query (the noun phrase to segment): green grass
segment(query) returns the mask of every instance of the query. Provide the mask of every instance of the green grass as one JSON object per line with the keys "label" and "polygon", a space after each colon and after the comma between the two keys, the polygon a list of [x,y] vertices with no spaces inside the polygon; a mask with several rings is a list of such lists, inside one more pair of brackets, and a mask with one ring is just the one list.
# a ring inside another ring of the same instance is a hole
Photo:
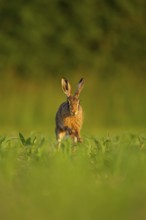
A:
{"label": "green grass", "polygon": [[85,78],[85,86],[81,96],[81,101],[84,111],[84,121],[83,128],[81,132],[84,140],[83,144],[79,144],[75,151],[70,140],[64,140],[61,150],[58,152],[55,147],[55,137],[54,133],[55,123],[55,114],[59,105],[66,99],[61,89],[60,82],[60,78],[51,77],[44,80],[25,80],[11,76],[0,81],[0,96],[1,100],[0,117],[0,218],[6,220],[15,220],[19,219],[23,220],[32,219],[39,220],[43,219],[50,220],[82,220],[102,220],[106,219],[119,220],[145,220],[146,198],[146,141],[145,124],[146,120],[145,113],[146,107],[145,96],[146,92],[145,79],[131,75],[126,72],[124,75],[120,74],[110,78],[101,78],[95,74],[72,75],[69,80],[73,86],[73,91],[76,87],[76,84],[81,77]]}
{"label": "green grass", "polygon": [[87,219],[91,220],[101,219],[130,220],[145,219],[146,195],[146,135],[133,133],[129,133],[131,132],[114,136],[109,135],[97,137],[84,137],[84,142],[78,145],[75,152],[69,139],[65,140],[60,151],[56,151],[54,138],[51,140],[48,136],[40,133],[32,133],[27,136],[20,133],[13,136],[0,136],[0,208],[1,218],[6,220],[11,219],[33,219],[37,220],[46,219],[59,220],[72,219]]}

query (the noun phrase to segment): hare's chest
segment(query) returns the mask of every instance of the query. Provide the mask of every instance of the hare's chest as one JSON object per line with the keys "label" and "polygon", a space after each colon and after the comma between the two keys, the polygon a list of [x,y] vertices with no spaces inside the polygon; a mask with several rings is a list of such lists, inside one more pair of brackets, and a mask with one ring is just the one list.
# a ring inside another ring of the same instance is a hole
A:
{"label": "hare's chest", "polygon": [[67,127],[71,129],[75,130],[79,127],[80,123],[80,118],[78,117],[67,117],[64,119],[64,123],[63,123],[65,128],[66,127]]}

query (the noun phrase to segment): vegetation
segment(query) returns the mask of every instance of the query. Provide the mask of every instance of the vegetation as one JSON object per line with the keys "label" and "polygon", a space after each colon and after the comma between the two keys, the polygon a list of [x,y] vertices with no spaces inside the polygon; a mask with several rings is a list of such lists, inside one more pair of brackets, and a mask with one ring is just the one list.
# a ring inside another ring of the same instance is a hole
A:
{"label": "vegetation", "polygon": [[145,219],[146,193],[145,189],[146,183],[146,176],[145,172],[146,166],[146,135],[128,133],[118,136],[112,136],[108,135],[99,138],[95,137],[84,137],[84,143],[77,146],[76,151],[72,151],[72,146],[69,140],[64,141],[61,151],[56,151],[54,147],[55,143],[42,134],[31,133],[27,138],[22,134],[20,133],[15,136],[0,136],[0,143],[0,206],[1,218],[6,219],[44,219],[98,219],[121,219],[130,220]]}
{"label": "vegetation", "polygon": [[61,74],[55,77],[49,77],[45,79],[28,79],[28,80],[8,75],[4,76],[0,82],[0,98],[1,102],[0,115],[0,130],[3,132],[14,132],[18,131],[25,132],[36,131],[48,133],[48,134],[52,139],[54,136],[55,122],[55,115],[58,108],[61,103],[66,100],[66,98],[61,88],[60,80],[62,76],[66,76],[72,85],[74,91],[75,91],[77,83],[82,76],[85,80],[85,86],[81,95],[80,100],[84,110],[84,122],[82,132],[83,134],[94,135],[102,134],[102,131],[105,132],[116,130],[135,131],[139,131],[143,132],[145,129],[146,119],[145,114],[146,110],[145,93],[146,95],[145,76],[134,76],[132,73],[123,71],[123,75],[119,74],[109,77],[103,75],[99,76],[95,74],[84,74],[76,72],[70,76]]}
{"label": "vegetation", "polygon": [[[143,220],[145,219],[146,195],[146,133],[145,129],[146,121],[146,104],[145,100],[146,88],[146,64],[145,60],[146,52],[146,27],[145,0],[86,0],[82,1],[58,0],[28,0],[14,0],[9,2],[1,0],[0,5],[0,126],[0,209],[1,219],[25,219],[51,219],[55,220],[84,219]],[[74,88],[81,77],[85,78],[85,86],[80,100],[84,110],[84,122],[82,132],[84,142],[73,148],[71,141],[67,139],[63,141],[61,150],[57,152],[54,132],[56,112],[59,106],[66,98],[61,89],[60,80],[62,76],[68,78]]]}

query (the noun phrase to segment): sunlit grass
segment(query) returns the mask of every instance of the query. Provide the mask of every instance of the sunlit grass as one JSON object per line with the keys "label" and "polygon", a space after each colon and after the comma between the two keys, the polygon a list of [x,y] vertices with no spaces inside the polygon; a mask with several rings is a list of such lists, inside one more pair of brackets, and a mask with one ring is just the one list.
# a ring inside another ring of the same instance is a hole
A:
{"label": "sunlit grass", "polygon": [[1,194],[0,199],[0,207],[1,217],[4,219],[59,219],[117,219],[145,219],[146,183],[146,176],[145,172],[146,166],[146,136],[142,134],[127,133],[122,135],[110,136],[111,135],[96,137],[84,137],[84,143],[77,146],[76,151],[72,151],[72,145],[69,139],[63,141],[61,151],[55,150],[55,142],[51,140],[43,134],[32,133],[27,137],[21,133],[14,136],[0,136],[0,190]]}
{"label": "sunlit grass", "polygon": [[[145,82],[140,78],[132,78],[131,75],[121,75],[110,78],[103,79],[93,74],[84,74],[85,86],[80,98],[84,111],[84,124],[81,132],[84,142],[73,149],[70,139],[64,140],[60,151],[55,148],[56,144],[54,129],[55,127],[55,115],[59,106],[66,98],[61,89],[60,82],[60,78],[50,78],[43,80],[24,80],[13,77],[3,79],[0,83],[0,96],[1,100],[0,117],[0,211],[2,219],[33,219],[37,220],[44,219],[86,219],[101,219],[130,220],[145,219],[146,193],[146,147],[145,118],[146,103],[145,100]],[[75,89],[78,80],[82,75],[71,76],[69,80]]]}

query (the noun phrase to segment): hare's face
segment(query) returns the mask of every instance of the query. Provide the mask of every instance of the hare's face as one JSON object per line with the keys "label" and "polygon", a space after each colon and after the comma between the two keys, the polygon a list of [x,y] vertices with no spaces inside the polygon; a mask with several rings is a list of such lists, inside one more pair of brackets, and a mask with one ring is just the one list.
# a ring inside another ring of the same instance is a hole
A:
{"label": "hare's face", "polygon": [[61,82],[62,88],[64,93],[65,93],[67,97],[67,101],[69,108],[70,114],[73,116],[78,115],[79,109],[80,108],[79,99],[80,92],[82,91],[84,84],[84,80],[82,77],[78,83],[78,85],[76,91],[74,95],[72,95],[71,86],[67,79],[63,78],[62,77]]}
{"label": "hare's face", "polygon": [[70,96],[70,98],[69,96],[67,100],[68,102],[70,113],[73,117],[74,116],[78,114],[79,108],[79,99],[75,96]]}

